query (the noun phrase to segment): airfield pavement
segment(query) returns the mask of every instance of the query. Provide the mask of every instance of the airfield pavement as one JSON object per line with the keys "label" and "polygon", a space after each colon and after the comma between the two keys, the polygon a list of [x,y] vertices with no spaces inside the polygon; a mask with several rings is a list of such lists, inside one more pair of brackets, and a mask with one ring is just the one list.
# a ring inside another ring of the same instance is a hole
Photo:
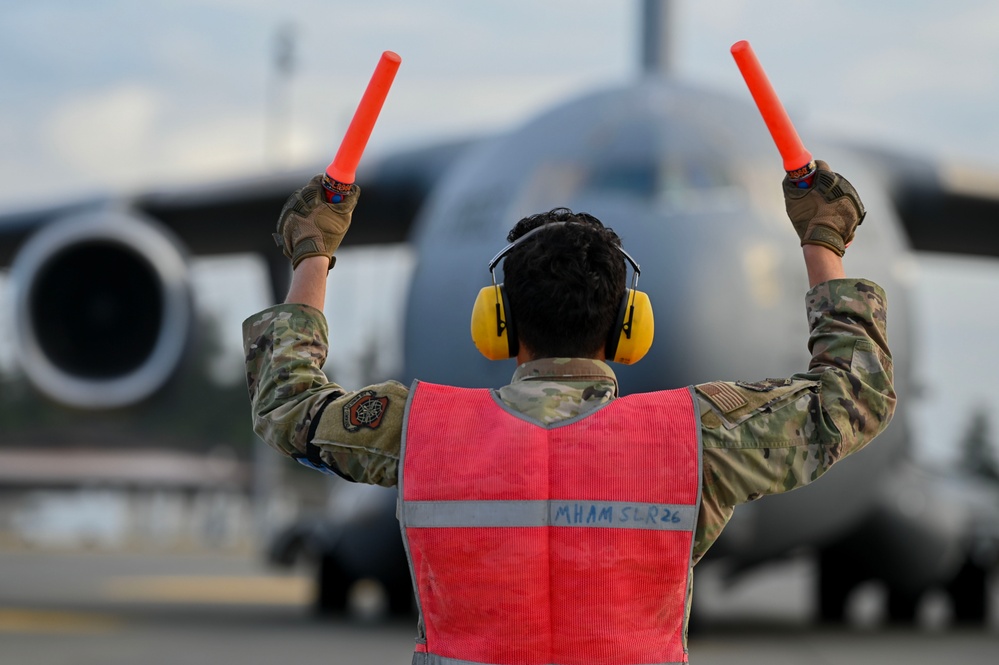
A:
{"label": "airfield pavement", "polygon": [[[304,570],[290,573],[266,569],[254,553],[197,553],[59,551],[0,546],[0,663],[16,665],[146,665],[302,663],[409,664],[416,619],[387,620],[377,617],[378,593],[358,590],[356,615],[342,620],[320,619],[311,614],[312,583]],[[734,664],[905,665],[956,663],[963,665],[994,665],[999,662],[999,617],[992,616],[986,629],[950,629],[943,602],[929,603],[921,613],[920,628],[887,629],[880,626],[875,591],[855,602],[853,624],[846,628],[817,628],[808,621],[810,565],[800,561],[771,567],[729,588],[716,571],[706,567],[697,579],[699,619],[689,650],[694,665]]]}

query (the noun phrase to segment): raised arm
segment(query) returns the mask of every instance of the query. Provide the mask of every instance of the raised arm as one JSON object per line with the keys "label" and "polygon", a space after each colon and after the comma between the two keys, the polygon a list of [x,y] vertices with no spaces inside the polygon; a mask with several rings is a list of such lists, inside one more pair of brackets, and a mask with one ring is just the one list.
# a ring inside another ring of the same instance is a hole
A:
{"label": "raised arm", "polygon": [[841,257],[829,249],[816,245],[805,244],[802,248],[810,288],[831,280],[845,278],[845,273]]}
{"label": "raised arm", "polygon": [[787,378],[745,382],[718,381],[697,386],[704,445],[704,475],[702,505],[694,547],[695,559],[703,555],[732,515],[735,505],[769,494],[789,491],[815,480],[840,459],[864,447],[890,423],[895,405],[892,364],[886,333],[887,298],[881,287],[867,280],[844,278],[842,256],[865,212],[854,187],[820,161],[814,190],[797,191],[784,184],[788,213],[800,237],[811,289],[805,294],[810,333],[808,345],[812,355],[808,370]]}
{"label": "raised arm", "polygon": [[803,188],[786,176],[782,184],[787,214],[801,241],[807,270],[810,289],[825,281],[846,277],[841,261],[846,249],[854,239],[856,228],[864,221],[866,210],[855,188],[842,176],[831,171],[828,164],[821,160],[817,160],[811,187]]}
{"label": "raised arm", "polygon": [[395,483],[403,415],[408,391],[403,385],[390,381],[351,391],[329,381],[323,371],[328,351],[328,325],[323,312],[328,272],[335,262],[333,254],[346,232],[359,190],[354,185],[345,200],[336,204],[325,203],[320,190],[320,175],[293,194],[281,211],[276,239],[294,266],[292,282],[284,304],[273,306],[247,319],[243,325],[246,372],[255,432],[270,446],[312,468],[356,481],[390,486]]}
{"label": "raised arm", "polygon": [[353,212],[361,190],[353,184],[341,202],[328,204],[323,194],[322,173],[312,178],[307,185],[296,191],[288,198],[280,213],[274,238],[286,257],[291,260],[294,271],[291,287],[285,302],[306,304],[322,311],[324,305],[327,273],[335,264],[335,253],[349,228]]}
{"label": "raised arm", "polygon": [[321,311],[324,309],[329,267],[327,258],[320,256],[304,258],[294,270],[290,287],[285,300],[285,304],[300,304],[307,305]]}

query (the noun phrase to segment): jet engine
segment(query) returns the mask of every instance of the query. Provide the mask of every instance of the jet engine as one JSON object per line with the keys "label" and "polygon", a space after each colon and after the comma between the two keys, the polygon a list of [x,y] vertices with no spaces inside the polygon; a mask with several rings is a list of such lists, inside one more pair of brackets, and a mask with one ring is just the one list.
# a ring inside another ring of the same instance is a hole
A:
{"label": "jet engine", "polygon": [[186,261],[180,244],[158,223],[126,210],[103,209],[66,217],[47,224],[27,241],[14,260],[10,275],[13,306],[13,327],[18,360],[27,378],[43,394],[68,406],[87,409],[105,409],[127,406],[150,396],[170,378],[183,356],[190,334],[193,316]]}

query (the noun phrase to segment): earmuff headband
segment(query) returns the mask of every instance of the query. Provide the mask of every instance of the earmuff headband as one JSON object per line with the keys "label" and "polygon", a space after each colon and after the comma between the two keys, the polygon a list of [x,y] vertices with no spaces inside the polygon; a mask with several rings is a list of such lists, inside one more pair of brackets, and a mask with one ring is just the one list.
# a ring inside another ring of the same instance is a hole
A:
{"label": "earmuff headband", "polygon": [[[541,231],[556,226],[563,226],[569,224],[579,224],[579,222],[551,222],[534,228],[500,250],[490,261],[488,267],[491,274],[493,285],[496,286],[495,268],[504,257],[520,244]],[[617,250],[623,255],[626,260],[633,268],[632,289],[637,291],[638,279],[641,273],[640,265],[637,262],[630,254],[619,245],[614,245]]]}
{"label": "earmuff headband", "polygon": [[[509,310],[505,289],[496,280],[495,270],[498,264],[517,246],[545,228],[579,222],[554,222],[536,227],[502,249],[493,257],[488,266],[493,284],[481,289],[473,306],[471,321],[471,332],[473,341],[480,352],[489,360],[500,360],[517,356],[518,350],[515,318]],[[638,280],[641,272],[639,264],[620,245],[614,245],[633,269],[632,285],[622,296],[617,321],[610,332],[605,351],[606,359],[625,364],[631,364],[641,359],[650,348],[654,332],[654,324],[651,304],[648,295],[637,290]]]}

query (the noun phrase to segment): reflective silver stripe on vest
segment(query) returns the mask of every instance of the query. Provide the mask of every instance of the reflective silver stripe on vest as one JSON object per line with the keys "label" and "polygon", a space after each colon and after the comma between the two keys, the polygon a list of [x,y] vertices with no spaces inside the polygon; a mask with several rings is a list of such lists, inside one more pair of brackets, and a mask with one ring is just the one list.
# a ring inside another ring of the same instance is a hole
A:
{"label": "reflective silver stripe on vest", "polygon": [[486,527],[575,527],[641,529],[648,530],[693,531],[696,518],[696,506],[614,501],[517,500],[501,501],[404,501],[402,505],[404,526],[409,528]]}
{"label": "reflective silver stripe on vest", "polygon": [[[469,661],[440,656],[433,654],[421,652],[414,653],[412,665],[485,665],[476,661]],[[687,665],[684,663],[677,663],[672,662],[668,663],[636,664],[633,665]]]}

